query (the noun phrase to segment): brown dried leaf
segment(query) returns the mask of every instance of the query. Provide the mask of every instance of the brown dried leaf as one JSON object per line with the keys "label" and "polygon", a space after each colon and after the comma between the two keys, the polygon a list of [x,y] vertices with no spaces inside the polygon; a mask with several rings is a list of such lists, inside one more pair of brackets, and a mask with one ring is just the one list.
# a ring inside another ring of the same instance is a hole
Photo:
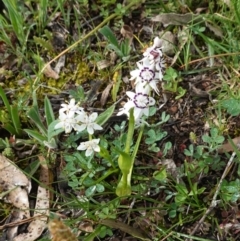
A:
{"label": "brown dried leaf", "polygon": [[124,24],[126,25],[123,25],[120,31],[123,37],[125,38],[132,39],[133,37],[133,32],[132,28],[128,25]]}
{"label": "brown dried leaf", "polygon": [[158,22],[162,23],[164,27],[168,27],[170,25],[186,25],[189,23],[195,22],[194,23],[202,21],[202,16],[198,14],[187,13],[185,14],[167,13],[163,13],[156,16],[151,19],[154,22]]}
{"label": "brown dried leaf", "polygon": [[66,56],[64,55],[62,55],[59,59],[54,69],[54,71],[57,73],[55,74],[59,74],[61,70],[65,65]]}
{"label": "brown dried leaf", "polygon": [[44,73],[46,77],[56,79],[60,78],[59,77],[59,75],[54,71],[50,65],[47,65],[44,69],[43,73]]}
{"label": "brown dried leaf", "polygon": [[35,241],[42,233],[45,228],[47,220],[44,222],[41,220],[38,219],[31,222],[28,227],[28,233],[24,233],[17,236],[12,240],[14,241]]}
{"label": "brown dried leaf", "polygon": [[206,91],[200,90],[202,89],[197,88],[193,85],[189,83],[190,91],[191,89],[191,94],[192,96],[196,96],[202,98],[209,98],[211,96],[210,93],[209,93]]}
{"label": "brown dried leaf", "polygon": [[92,222],[91,222],[87,220],[82,220],[78,227],[79,229],[79,230],[90,233],[94,231],[93,225]]}
{"label": "brown dried leaf", "polygon": [[[233,145],[232,145],[230,141],[226,142],[228,143],[222,145],[218,150],[219,153],[230,152],[234,151]],[[237,149],[240,144],[240,137],[235,137],[237,138],[232,139],[233,144],[236,146]]]}
{"label": "brown dried leaf", "polygon": [[103,106],[106,104],[107,99],[109,95],[109,93],[113,85],[113,83],[109,83],[102,93],[100,102],[102,107]]}
{"label": "brown dried leaf", "polygon": [[123,25],[120,31],[123,37],[127,39],[129,39],[129,45],[133,44],[132,43],[133,37],[133,32],[132,28],[128,25],[124,24],[126,25]]}
{"label": "brown dried leaf", "polygon": [[97,64],[98,70],[101,70],[106,68],[112,65],[111,61],[109,61],[105,59],[104,60],[98,61]]}
{"label": "brown dried leaf", "polygon": [[30,217],[29,209],[29,205],[28,194],[30,192],[31,188],[31,184],[27,177],[25,175],[14,163],[4,156],[0,154],[0,189],[4,192],[10,192],[5,196],[6,201],[11,203],[16,207],[20,209],[22,209],[20,217],[23,218],[24,216],[26,217]]}
{"label": "brown dried leaf", "polygon": [[50,232],[52,237],[52,241],[78,241],[78,240],[74,234],[72,233],[71,229],[67,226],[60,220],[55,219],[51,221],[50,221],[48,225],[49,229]]}
{"label": "brown dried leaf", "polygon": [[190,35],[189,33],[189,29],[185,26],[181,29],[183,30],[179,30],[178,36],[178,40],[180,44],[181,43],[179,48],[173,59],[171,63],[171,66],[173,66],[178,58],[182,50],[187,42]]}
{"label": "brown dried leaf", "polygon": [[50,193],[49,188],[45,188],[50,186],[50,179],[48,167],[45,159],[43,156],[39,156],[39,158],[41,166],[39,182],[41,186],[38,187],[38,190],[36,202],[34,214],[34,217],[41,216],[31,222],[28,227],[28,233],[24,233],[19,235],[12,240],[14,241],[33,241],[37,239],[42,233],[46,226],[49,213],[50,200]]}
{"label": "brown dried leaf", "polygon": [[122,222],[112,219],[103,219],[105,220],[101,220],[101,224],[103,224],[111,228],[118,229],[133,236],[134,237],[139,238],[141,240],[150,241],[150,240],[146,234],[142,231],[131,226]]}
{"label": "brown dried leaf", "polygon": [[214,25],[207,22],[205,22],[206,27],[211,31],[218,37],[222,38],[224,37],[223,34],[222,29],[218,26],[215,24]]}

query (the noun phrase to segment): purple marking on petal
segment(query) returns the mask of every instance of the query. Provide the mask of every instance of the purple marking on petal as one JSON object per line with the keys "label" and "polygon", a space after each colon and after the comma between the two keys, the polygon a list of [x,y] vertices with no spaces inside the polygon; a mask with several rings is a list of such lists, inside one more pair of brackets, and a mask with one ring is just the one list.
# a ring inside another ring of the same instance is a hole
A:
{"label": "purple marking on petal", "polygon": [[[132,101],[133,101],[134,105],[138,108],[140,109],[144,109],[149,106],[150,100],[149,95],[141,93],[142,92],[137,92],[139,93],[136,93]],[[146,98],[144,102],[146,102],[145,105],[146,106],[142,106],[138,104],[139,100],[138,99],[139,96],[142,96]]]}
{"label": "purple marking on petal", "polygon": [[158,53],[160,52],[158,52],[154,49],[150,51],[150,53],[153,57],[154,59],[158,58],[160,54]]}
{"label": "purple marking on petal", "polygon": [[[150,82],[154,79],[155,75],[155,72],[151,69],[147,67],[145,67],[140,71],[140,75],[138,76],[140,76],[142,80],[149,82]],[[148,72],[149,73],[150,72],[151,73],[151,77],[146,79],[145,77],[144,79],[144,72]]]}

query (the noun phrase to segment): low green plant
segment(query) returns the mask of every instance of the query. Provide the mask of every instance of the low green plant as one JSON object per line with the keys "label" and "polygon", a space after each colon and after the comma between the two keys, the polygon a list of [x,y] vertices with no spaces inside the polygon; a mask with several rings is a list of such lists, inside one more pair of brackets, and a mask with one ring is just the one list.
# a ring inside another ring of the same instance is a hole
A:
{"label": "low green plant", "polygon": [[232,181],[223,180],[220,191],[219,195],[220,193],[221,200],[223,200],[223,202],[228,203],[230,202],[235,203],[239,200],[240,196],[240,179],[236,178],[238,179],[236,179]]}
{"label": "low green plant", "polygon": [[118,56],[122,58],[122,60],[126,61],[128,60],[130,56],[129,56],[131,49],[129,39],[126,38],[125,40],[120,43],[119,42],[116,37],[112,31],[109,27],[110,26],[104,26],[104,27],[99,30],[99,31],[109,42],[109,44],[107,46],[108,49],[115,51]]}
{"label": "low green plant", "polygon": [[240,113],[240,99],[234,98],[228,98],[230,99],[223,100],[221,104],[222,107],[232,116],[238,116]]}
{"label": "low green plant", "polygon": [[186,90],[182,88],[179,84],[182,80],[179,75],[177,71],[170,67],[170,68],[167,69],[163,78],[164,82],[164,90],[175,93],[178,95],[174,98],[176,99],[179,99],[185,95],[186,91]]}
{"label": "low green plant", "polygon": [[20,120],[20,116],[19,109],[17,105],[11,105],[2,87],[0,85],[0,96],[3,101],[5,108],[5,110],[1,110],[0,121],[1,123],[2,121],[2,127],[7,130],[10,134],[18,136],[18,137],[22,135],[23,131],[22,130],[22,125]]}
{"label": "low green plant", "polygon": [[[163,111],[161,115],[161,119],[158,123],[150,125],[148,123],[147,125],[144,132],[145,142],[148,146],[148,150],[154,152],[159,152],[161,148],[157,147],[157,143],[165,137],[166,137],[167,133],[166,131],[163,131],[159,128],[160,126],[168,121],[170,117],[170,115],[166,115],[165,111],[164,113]],[[163,151],[164,155],[170,149],[171,149],[170,143],[166,144],[164,149]],[[154,115],[156,112],[157,111],[155,107],[152,107],[150,111],[150,116]],[[158,130],[157,128],[158,126]]]}
{"label": "low green plant", "polygon": [[58,130],[55,130],[54,128],[57,122],[55,119],[51,104],[48,98],[46,97],[45,96],[44,103],[44,112],[46,120],[46,123],[43,119],[40,113],[39,108],[37,102],[36,94],[33,94],[34,103],[32,107],[28,112],[27,114],[30,119],[37,130],[28,129],[24,129],[25,132],[40,143],[42,146],[46,146],[51,149],[53,149],[57,147],[57,143],[55,137],[56,136],[62,131]]}
{"label": "low green plant", "polygon": [[204,145],[198,145],[195,149],[192,143],[189,147],[189,148],[184,150],[184,154],[189,157],[192,157],[194,162],[188,165],[191,170],[192,176],[193,177],[198,173],[202,173],[207,174],[211,168],[211,170],[221,170],[222,168],[225,164],[221,159],[219,155],[216,155],[217,151],[224,141],[224,137],[220,134],[219,135],[219,131],[217,128],[213,128],[211,129],[210,130],[210,135],[206,134],[202,136],[202,139],[204,143]]}

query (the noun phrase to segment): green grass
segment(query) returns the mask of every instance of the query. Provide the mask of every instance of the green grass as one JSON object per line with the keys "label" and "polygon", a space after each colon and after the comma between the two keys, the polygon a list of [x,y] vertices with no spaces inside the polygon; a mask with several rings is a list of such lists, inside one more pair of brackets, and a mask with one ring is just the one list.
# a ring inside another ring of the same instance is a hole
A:
{"label": "green grass", "polygon": [[[145,8],[132,0],[130,6],[123,6],[117,1],[100,0],[97,4],[87,0],[81,1],[29,1],[25,4],[20,4],[16,1],[3,0],[6,9],[0,16],[0,51],[3,47],[0,90],[0,144],[1,152],[12,160],[19,161],[18,167],[26,172],[34,180],[38,180],[38,162],[29,168],[27,159],[41,154],[47,159],[49,168],[54,170],[54,183],[52,189],[54,197],[49,211],[53,214],[66,210],[73,210],[73,214],[67,214],[65,224],[70,227],[76,236],[80,222],[90,227],[79,234],[78,240],[108,240],[110,236],[132,236],[140,240],[202,240],[235,240],[237,236],[237,229],[231,228],[229,232],[223,226],[227,224],[235,224],[231,221],[237,218],[232,208],[237,206],[239,199],[239,154],[236,143],[230,142],[237,155],[217,152],[223,143],[240,135],[239,124],[239,66],[240,0],[233,0],[229,7],[223,1],[206,3],[186,1],[184,6],[180,1],[146,1]],[[133,129],[134,122],[114,118],[123,102],[127,100],[125,93],[131,90],[131,86],[123,81],[136,66],[136,61],[140,60],[144,46],[150,46],[151,42],[160,30],[169,31],[176,35],[185,33],[184,40],[179,40],[175,48],[176,57],[174,64],[170,66],[173,57],[166,56],[167,66],[161,87],[160,96],[155,96],[159,106],[150,109],[150,115],[143,129]],[[89,112],[101,111],[96,123],[103,125],[104,130],[95,136],[100,139],[101,152],[88,158],[82,151],[75,150],[80,143],[89,139],[87,131],[67,134],[53,128],[58,122],[60,104],[70,100],[69,93]],[[149,19],[159,13],[183,13],[196,10],[201,7],[208,7],[202,14],[202,21],[190,23],[184,27],[180,25],[169,25],[165,30],[160,23],[143,22],[144,26],[152,25],[153,33],[151,37],[142,30],[137,31],[137,27],[132,27],[135,35],[133,39],[134,47],[128,44],[128,40],[121,41],[120,27],[125,20],[128,25],[132,16],[144,16]],[[59,74],[59,79],[48,78],[43,72],[48,64],[54,68],[62,55],[66,55],[66,62]],[[64,35],[64,43],[59,50],[52,42],[59,32]],[[9,208],[1,199],[1,222],[9,213]],[[108,67],[98,70],[99,60],[106,60]],[[60,27],[54,30],[49,25],[56,22]],[[45,235],[37,240],[50,240],[49,236]],[[11,65],[7,60],[16,60],[15,64]],[[201,228],[194,230],[200,220]],[[111,59],[114,52],[117,59]],[[212,206],[215,201],[219,201],[216,206]],[[74,215],[79,211],[82,215]],[[63,34],[63,29],[69,31]],[[96,12],[100,12],[96,19]]]}

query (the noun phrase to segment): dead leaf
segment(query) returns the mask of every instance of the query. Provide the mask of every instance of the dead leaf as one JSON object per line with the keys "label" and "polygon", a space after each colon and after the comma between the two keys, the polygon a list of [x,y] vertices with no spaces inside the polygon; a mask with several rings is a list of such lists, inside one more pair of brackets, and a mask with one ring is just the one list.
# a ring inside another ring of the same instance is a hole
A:
{"label": "dead leaf", "polygon": [[106,68],[112,65],[111,61],[109,61],[105,59],[103,60],[101,60],[97,62],[98,71],[99,70],[101,70]]}
{"label": "dead leaf", "polygon": [[52,68],[49,64],[47,65],[46,66],[43,71],[43,73],[44,73],[46,77],[56,79],[60,78],[59,77],[59,76]]}
{"label": "dead leaf", "polygon": [[48,167],[45,159],[43,156],[39,156],[40,163],[41,167],[40,173],[39,184],[35,208],[34,215],[37,218],[31,222],[28,227],[28,233],[24,233],[19,235],[12,240],[15,241],[33,241],[37,239],[42,233],[45,228],[46,228],[47,220],[49,215],[50,197],[50,192],[49,187],[50,183],[50,179]]}
{"label": "dead leaf", "polygon": [[191,95],[194,96],[202,98],[209,98],[211,97],[210,93],[209,93],[206,91],[200,90],[202,89],[197,88],[193,85],[189,83],[190,91],[191,91]]}
{"label": "dead leaf", "polygon": [[78,240],[74,234],[72,233],[71,229],[67,226],[60,220],[54,219],[55,220],[51,220],[48,225],[49,229],[50,232],[52,237],[52,241],[61,241],[59,240],[66,241],[78,241]]}
{"label": "dead leaf", "polygon": [[[233,145],[228,141],[227,143],[222,145],[218,150],[219,153],[230,152],[234,151]],[[240,144],[240,137],[235,137],[237,138],[232,139],[232,141],[236,147],[237,148]]]}
{"label": "dead leaf", "polygon": [[144,233],[138,229],[136,229],[133,227],[129,225],[119,221],[112,219],[104,219],[103,221],[102,219],[100,223],[105,225],[111,228],[119,229],[120,230],[133,236],[134,237],[139,238],[141,240],[150,241],[150,240],[145,233]]}
{"label": "dead leaf", "polygon": [[66,56],[64,55],[62,55],[58,60],[58,61],[54,69],[54,71],[57,73],[55,74],[59,74],[61,70],[65,65]]}
{"label": "dead leaf", "polygon": [[4,197],[6,201],[13,204],[13,205],[21,210],[20,212],[19,219],[23,219],[25,215],[26,218],[30,217],[29,209],[29,205],[28,194],[30,192],[31,188],[31,183],[24,173],[17,167],[14,163],[4,156],[0,154],[0,189],[5,192],[9,192]]}
{"label": "dead leaf", "polygon": [[215,24],[214,25],[210,23],[206,22],[205,23],[206,27],[211,31],[218,37],[223,38],[223,36],[224,38],[223,33],[220,27]]}
{"label": "dead leaf", "polygon": [[133,32],[132,28],[128,25],[124,24],[121,29],[120,31],[123,37],[127,39],[129,39],[129,45],[131,45],[133,38]]}
{"label": "dead leaf", "polygon": [[109,95],[109,93],[113,85],[113,83],[109,83],[102,93],[100,102],[102,107],[106,104],[107,99]]}
{"label": "dead leaf", "polygon": [[170,176],[174,177],[175,180],[176,178],[176,182],[179,183],[184,183],[181,177],[180,178],[180,174],[178,169],[174,161],[172,160],[174,159],[164,159],[162,162],[162,166],[163,164],[166,168],[167,173],[171,175]]}
{"label": "dead leaf", "polygon": [[168,27],[170,25],[186,25],[189,23],[194,23],[203,21],[203,17],[201,15],[197,14],[188,13],[184,14],[168,13],[163,13],[156,16],[151,19],[154,22],[158,22],[162,23],[164,27]]}
{"label": "dead leaf", "polygon": [[173,66],[178,58],[182,50],[187,42],[190,35],[189,33],[189,29],[188,28],[184,26],[182,29],[183,30],[179,30],[178,35],[178,42],[181,43],[178,50],[173,59],[171,63],[171,66]]}
{"label": "dead leaf", "polygon": [[176,44],[176,38],[174,34],[171,33],[173,32],[167,31],[163,33],[161,38],[162,42],[162,49],[163,53],[169,56],[173,56],[175,52]]}

